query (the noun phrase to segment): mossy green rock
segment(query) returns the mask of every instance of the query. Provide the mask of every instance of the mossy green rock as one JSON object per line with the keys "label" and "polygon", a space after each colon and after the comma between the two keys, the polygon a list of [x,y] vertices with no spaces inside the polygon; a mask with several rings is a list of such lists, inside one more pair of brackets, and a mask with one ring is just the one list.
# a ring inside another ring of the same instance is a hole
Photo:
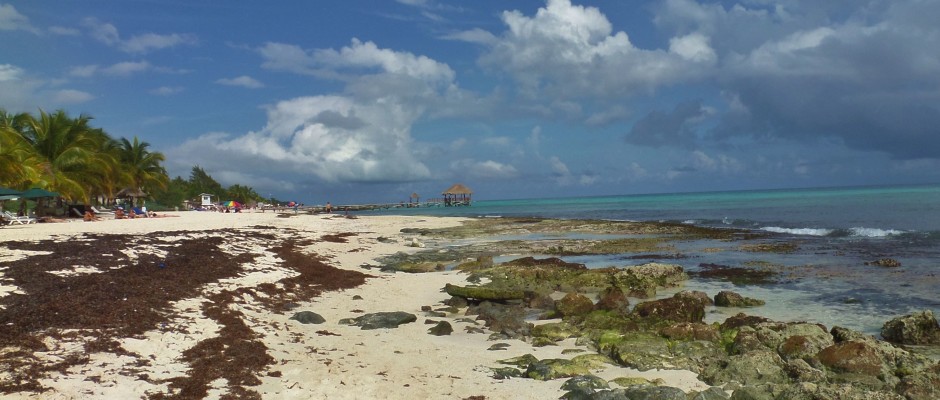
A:
{"label": "mossy green rock", "polygon": [[342,324],[359,326],[362,330],[385,329],[397,328],[400,325],[417,321],[417,316],[406,312],[398,311],[400,312],[383,312],[366,314],[356,318],[348,319],[343,319],[338,322]]}
{"label": "mossy green rock", "polygon": [[662,386],[633,386],[631,387],[600,391],[596,392],[590,399],[598,400],[687,400],[686,394],[680,389],[672,387]]}
{"label": "mossy green rock", "polygon": [[561,390],[570,391],[578,389],[607,389],[610,387],[607,381],[594,375],[582,375],[571,378],[562,385]]}
{"label": "mossy green rock", "polygon": [[537,347],[554,346],[558,345],[556,341],[548,338],[542,337],[533,337],[531,340],[532,347]]}
{"label": "mossy green rock", "polygon": [[725,400],[730,399],[730,396],[722,389],[718,387],[711,387],[703,391],[693,394],[688,400]]}
{"label": "mossy green rock", "polygon": [[619,314],[626,315],[630,313],[630,302],[626,295],[620,287],[612,286],[607,288],[599,294],[598,301],[595,306],[596,309],[614,312]]}
{"label": "mossy green rock", "polygon": [[538,361],[538,360],[534,355],[530,354],[525,354],[525,355],[497,361],[498,363],[506,365],[513,365],[521,368],[525,368],[529,365]]}
{"label": "mossy green rock", "polygon": [[667,326],[659,330],[661,335],[667,338],[675,340],[682,340],[686,341],[693,340],[718,341],[720,337],[717,327],[715,326],[702,323],[692,323],[684,322]]}
{"label": "mossy green rock", "polygon": [[703,381],[712,385],[720,385],[733,381],[737,381],[747,385],[767,383],[788,383],[789,379],[784,368],[784,361],[773,351],[754,351],[748,353],[732,357],[723,365],[713,365],[706,368],[700,376]]}
{"label": "mossy green rock", "polygon": [[633,319],[618,312],[602,310],[596,310],[585,316],[579,325],[585,330],[607,330],[630,331],[634,331],[638,330],[638,324]]}
{"label": "mossy green rock", "polygon": [[907,315],[893,319],[885,323],[881,331],[881,335],[887,340],[895,343],[919,345],[940,344],[940,325],[931,310],[925,310],[920,312]]}
{"label": "mossy green rock", "polygon": [[590,374],[590,370],[585,366],[566,359],[543,359],[530,364],[526,370],[524,375],[533,379],[546,381],[561,378],[571,377]]}
{"label": "mossy green rock", "polygon": [[555,322],[532,326],[531,335],[537,338],[543,338],[548,339],[554,342],[560,341],[572,337],[579,336],[579,330],[572,326],[566,322]]}
{"label": "mossy green rock", "polygon": [[493,256],[481,256],[473,261],[469,261],[461,263],[454,268],[462,271],[472,271],[491,267],[494,265],[493,260]]}
{"label": "mossy green rock", "polygon": [[551,358],[537,361],[530,364],[526,370],[525,375],[530,378],[545,381],[560,378],[566,378],[581,375],[589,375],[592,369],[597,369],[613,363],[610,359],[599,354],[583,354],[568,360],[561,358]]}
{"label": "mossy green rock", "polygon": [[709,366],[714,365],[718,365],[726,361],[728,357],[722,346],[718,342],[700,341],[681,341],[671,343],[670,349],[672,357],[669,363],[672,367],[688,370],[699,373]]}
{"label": "mossy green rock", "polygon": [[622,387],[626,387],[642,385],[649,386],[654,386],[654,383],[645,378],[639,377],[619,377],[609,381]]}
{"label": "mossy green rock", "polygon": [[444,289],[446,293],[452,296],[460,297],[468,299],[497,301],[518,300],[524,299],[525,295],[523,291],[518,289],[504,289],[487,286],[479,287],[468,287],[446,284]]}
{"label": "mossy green rock", "polygon": [[668,341],[660,336],[648,333],[633,332],[625,334],[619,334],[615,332],[605,332],[597,339],[596,346],[599,352],[608,356],[619,364],[643,371],[667,367],[670,363],[671,356]]}
{"label": "mossy green rock", "polygon": [[813,336],[795,335],[786,338],[777,348],[778,353],[783,359],[788,360],[798,359],[809,360],[813,358],[823,349],[832,345],[833,343],[831,339],[821,338]]}
{"label": "mossy green rock", "polygon": [[655,295],[657,287],[673,285],[682,280],[688,279],[688,275],[684,273],[681,266],[665,264],[648,264],[625,268],[610,268],[588,269],[581,264],[573,264],[550,258],[541,260],[528,257],[474,271],[467,279],[472,281],[487,278],[490,282],[487,287],[509,290],[523,290],[538,293],[549,293],[555,290],[570,292],[600,292],[612,286],[620,288],[623,293],[638,297],[649,297]]}
{"label": "mossy green rock", "polygon": [[564,317],[582,316],[587,314],[594,310],[594,304],[590,299],[583,295],[576,293],[568,293],[561,299],[556,302],[555,307],[558,312]]}
{"label": "mossy green rock", "polygon": [[818,357],[821,363],[827,367],[836,371],[841,372],[855,373],[872,376],[877,376],[882,375],[884,366],[882,358],[877,349],[868,343],[861,341],[846,341],[826,348],[819,352]]}
{"label": "mossy green rock", "polygon": [[517,368],[509,367],[495,367],[490,369],[493,373],[493,378],[502,380],[503,379],[515,378],[519,378],[523,377],[523,372]]}
{"label": "mossy green rock", "polygon": [[736,292],[728,291],[720,291],[715,297],[714,304],[719,307],[753,307],[765,305],[765,301],[742,296]]}
{"label": "mossy green rock", "polygon": [[582,354],[574,357],[570,360],[575,364],[584,366],[591,369],[597,369],[605,367],[607,365],[616,365],[616,363],[608,357],[601,354]]}
{"label": "mossy green rock", "polygon": [[637,304],[633,311],[633,314],[652,322],[702,322],[705,315],[705,307],[701,302],[691,298],[686,297],[674,296],[674,297],[658,300],[645,302]]}

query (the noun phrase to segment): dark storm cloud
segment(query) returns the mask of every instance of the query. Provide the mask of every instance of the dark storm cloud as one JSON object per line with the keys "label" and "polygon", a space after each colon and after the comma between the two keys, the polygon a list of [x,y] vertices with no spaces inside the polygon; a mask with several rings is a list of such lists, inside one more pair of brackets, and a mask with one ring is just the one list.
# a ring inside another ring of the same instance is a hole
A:
{"label": "dark storm cloud", "polygon": [[655,147],[664,146],[680,146],[688,144],[695,139],[695,122],[706,114],[699,101],[678,104],[671,112],[652,111],[634,124],[632,129],[625,139],[628,143]]}
{"label": "dark storm cloud", "polygon": [[[658,4],[656,22],[661,28],[680,33],[698,31],[708,36],[720,59],[713,82],[730,101],[713,130],[716,138],[776,138],[811,144],[816,138],[840,142],[853,149],[883,151],[897,159],[940,158],[940,111],[940,50],[940,29],[934,18],[940,14],[940,1],[886,0],[852,1],[790,1],[771,3],[746,0],[726,9],[720,3],[685,0],[665,0]],[[682,136],[675,134],[683,116],[674,112],[670,115],[650,115],[635,128],[630,141],[654,137],[663,145]],[[657,136],[643,135],[649,126],[663,129]]]}
{"label": "dark storm cloud", "polygon": [[724,120],[718,129],[726,134],[773,134],[795,139],[820,136],[839,138],[850,147],[863,150],[881,150],[903,159],[940,156],[936,150],[940,142],[940,52],[924,50],[940,48],[937,29],[930,28],[934,33],[932,38],[919,38],[916,29],[899,30],[893,29],[859,35],[835,31],[826,33],[819,45],[787,54],[777,54],[771,66],[755,65],[753,56],[737,74],[727,76],[727,89],[738,95],[741,103],[747,108],[750,127],[765,127],[766,131],[734,132],[732,126],[741,122],[733,119]]}

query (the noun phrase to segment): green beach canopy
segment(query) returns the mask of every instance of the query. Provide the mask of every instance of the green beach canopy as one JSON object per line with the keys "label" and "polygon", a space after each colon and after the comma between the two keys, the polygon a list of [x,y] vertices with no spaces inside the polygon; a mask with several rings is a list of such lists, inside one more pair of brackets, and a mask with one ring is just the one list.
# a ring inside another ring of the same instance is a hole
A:
{"label": "green beach canopy", "polygon": [[0,201],[15,200],[22,196],[20,191],[4,187],[0,187]]}
{"label": "green beach canopy", "polygon": [[46,198],[57,197],[60,195],[57,193],[48,191],[44,189],[38,188],[33,188],[20,193],[21,197],[29,199]]}

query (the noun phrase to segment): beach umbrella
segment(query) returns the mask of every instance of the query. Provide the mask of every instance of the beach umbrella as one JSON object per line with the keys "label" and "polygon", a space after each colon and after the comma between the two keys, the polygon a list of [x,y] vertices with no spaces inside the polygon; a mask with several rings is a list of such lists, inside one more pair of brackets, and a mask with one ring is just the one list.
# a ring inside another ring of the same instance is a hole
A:
{"label": "beach umbrella", "polygon": [[239,207],[240,205],[241,204],[236,201],[229,201],[221,203],[221,206],[226,207],[234,208],[235,207]]}
{"label": "beach umbrella", "polygon": [[3,201],[12,200],[17,200],[20,196],[20,191],[4,187],[0,187],[0,212],[4,208],[2,207]]}
{"label": "beach umbrella", "polygon": [[10,188],[0,187],[0,201],[13,200],[17,199],[21,196],[21,192]]}
{"label": "beach umbrella", "polygon": [[32,188],[21,193],[20,196],[27,199],[50,198],[54,197],[58,197],[60,195],[57,193],[48,191],[44,189],[38,188]]}

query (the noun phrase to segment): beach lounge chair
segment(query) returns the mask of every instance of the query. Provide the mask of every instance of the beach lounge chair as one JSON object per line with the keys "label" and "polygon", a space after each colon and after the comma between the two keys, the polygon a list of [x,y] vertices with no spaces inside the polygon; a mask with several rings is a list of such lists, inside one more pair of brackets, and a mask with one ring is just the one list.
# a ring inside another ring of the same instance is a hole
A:
{"label": "beach lounge chair", "polygon": [[100,211],[93,206],[90,207],[90,208],[93,213],[97,215],[108,215],[113,216],[115,212],[111,211]]}
{"label": "beach lounge chair", "polygon": [[20,224],[24,224],[37,223],[36,218],[25,216],[17,216],[7,211],[3,211],[3,216],[4,220],[9,221],[7,225]]}

